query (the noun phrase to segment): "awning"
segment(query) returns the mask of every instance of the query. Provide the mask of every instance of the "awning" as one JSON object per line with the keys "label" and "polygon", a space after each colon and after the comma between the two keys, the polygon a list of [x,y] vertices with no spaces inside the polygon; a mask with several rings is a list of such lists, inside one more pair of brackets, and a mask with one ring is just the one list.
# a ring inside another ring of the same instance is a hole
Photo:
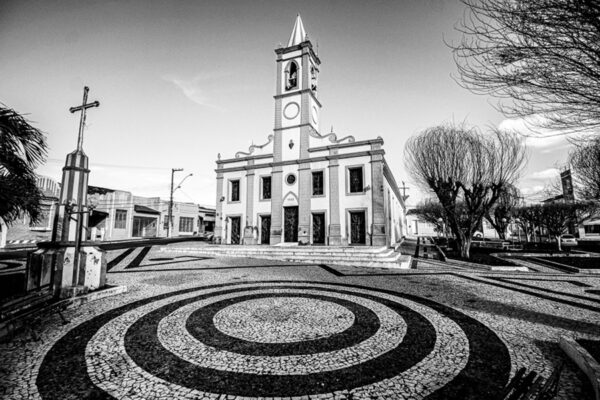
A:
{"label": "awning", "polygon": [[158,211],[146,206],[140,205],[134,205],[134,212],[139,213],[146,214],[159,215],[162,214]]}
{"label": "awning", "polygon": [[103,211],[93,210],[94,211],[90,214],[89,219],[88,226],[92,227],[96,226],[108,217],[108,213]]}

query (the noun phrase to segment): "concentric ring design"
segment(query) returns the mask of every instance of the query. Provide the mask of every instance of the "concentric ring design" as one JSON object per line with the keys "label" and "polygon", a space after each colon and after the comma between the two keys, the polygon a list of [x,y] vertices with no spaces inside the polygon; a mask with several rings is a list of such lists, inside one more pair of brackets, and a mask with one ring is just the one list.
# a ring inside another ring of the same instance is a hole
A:
{"label": "concentric ring design", "polygon": [[[367,306],[383,320],[376,333],[365,338],[363,332],[357,332],[358,336],[366,339],[354,346],[327,352],[311,352],[311,345],[315,345],[317,341],[296,342],[290,345],[278,346],[269,343],[271,356],[248,355],[222,350],[207,346],[200,340],[192,336],[187,332],[183,323],[190,312],[198,307],[199,303],[191,303],[165,318],[158,324],[158,336],[161,343],[166,349],[183,359],[197,365],[218,370],[260,374],[293,375],[314,373],[338,370],[340,365],[356,365],[392,350],[401,343],[406,331],[406,325],[402,319],[390,309],[373,302],[366,300]],[[261,290],[259,295],[274,295],[272,290]],[[297,355],[290,355],[296,348],[305,354]],[[310,295],[318,296],[319,292],[309,291]],[[281,293],[287,293],[287,290],[277,289]],[[261,368],[258,370],[253,366],[261,364]],[[272,355],[279,351],[279,356]],[[249,348],[254,343],[249,343]]]}
{"label": "concentric ring design", "polygon": [[[506,347],[498,337],[481,323],[456,310],[417,296],[347,284],[310,282],[273,281],[216,285],[188,289],[138,301],[97,316],[71,330],[49,350],[38,372],[37,385],[41,398],[118,398],[145,399],[150,397],[179,398],[215,398],[221,395],[253,397],[290,397],[328,394],[349,390],[357,397],[451,399],[476,398],[494,398],[506,382],[510,371],[510,360]],[[489,363],[488,352],[493,352],[497,362]]]}

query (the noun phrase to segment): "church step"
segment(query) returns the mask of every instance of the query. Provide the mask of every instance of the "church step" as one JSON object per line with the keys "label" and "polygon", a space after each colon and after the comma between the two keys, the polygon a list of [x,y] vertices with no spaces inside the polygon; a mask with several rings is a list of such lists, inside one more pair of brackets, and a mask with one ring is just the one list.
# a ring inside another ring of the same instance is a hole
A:
{"label": "church step", "polygon": [[184,248],[164,247],[159,250],[166,253],[189,254],[211,256],[251,258],[288,261],[295,262],[317,264],[323,264],[349,266],[374,267],[387,268],[410,268],[411,257],[396,253],[392,256],[386,257],[360,256],[356,255],[350,256],[337,256],[321,254],[317,255],[304,254],[300,255],[287,254],[276,252],[265,251],[261,253],[255,252],[231,252],[215,251],[207,247],[199,248]]}
{"label": "church step", "polygon": [[242,253],[249,254],[255,253],[262,254],[266,252],[274,254],[328,254],[358,255],[363,254],[370,256],[388,256],[395,251],[386,247],[372,248],[326,248],[309,246],[307,247],[286,247],[264,246],[248,247],[250,246],[170,246],[169,249],[184,249],[187,251],[206,250],[226,254]]}
{"label": "church step", "polygon": [[354,254],[340,253],[310,252],[300,252],[292,251],[284,252],[262,251],[246,251],[242,250],[228,251],[199,248],[160,248],[164,252],[172,252],[198,254],[230,256],[246,256],[258,258],[269,255],[280,257],[295,257],[301,259],[310,259],[324,257],[331,259],[354,259],[379,260],[388,261],[397,259],[400,255],[392,250],[384,253],[352,253]]}

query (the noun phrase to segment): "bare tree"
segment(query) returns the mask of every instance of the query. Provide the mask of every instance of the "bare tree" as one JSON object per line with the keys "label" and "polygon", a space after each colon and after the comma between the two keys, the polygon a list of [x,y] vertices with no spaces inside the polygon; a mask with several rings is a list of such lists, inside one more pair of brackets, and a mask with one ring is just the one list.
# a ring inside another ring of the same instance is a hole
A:
{"label": "bare tree", "polygon": [[543,227],[547,229],[548,234],[554,237],[557,242],[558,250],[562,251],[561,242],[562,235],[568,232],[569,226],[574,224],[577,225],[597,211],[598,207],[595,202],[554,202],[543,204],[541,208],[542,213],[541,217]]}
{"label": "bare tree", "polygon": [[485,215],[496,202],[504,189],[515,182],[526,162],[525,149],[520,139],[515,135],[495,130],[485,135],[473,128],[448,124],[427,129],[420,134],[409,139],[405,148],[405,160],[406,166],[418,184],[428,190],[433,191],[443,207],[450,227],[456,239],[462,257],[469,258],[470,247],[472,236]]}
{"label": "bare tree", "polygon": [[517,207],[514,211],[514,219],[521,228],[525,234],[526,238],[526,242],[535,241],[535,234],[537,229],[538,231],[542,224],[542,210],[540,205],[532,205],[528,206]]}
{"label": "bare tree", "polygon": [[505,240],[507,229],[514,216],[515,211],[520,203],[520,194],[517,188],[511,185],[507,185],[501,192],[495,205],[489,209],[484,218],[489,222],[499,235],[500,239]]}
{"label": "bare tree", "polygon": [[461,42],[452,46],[462,85],[475,93],[488,94],[510,100],[501,103],[499,108],[509,117],[536,117],[533,122],[543,127],[566,131],[583,130],[600,127],[600,3],[596,0],[460,0],[467,6],[464,17],[455,28],[463,34]]}
{"label": "bare tree", "polygon": [[590,200],[600,200],[600,138],[597,137],[586,140],[574,141],[575,149],[569,154],[569,161],[573,169],[575,182],[575,188],[579,198]]}
{"label": "bare tree", "polygon": [[433,225],[435,230],[438,232],[444,232],[444,228],[447,222],[446,223],[447,218],[442,205],[435,199],[426,199],[418,204],[414,209],[408,211],[408,213],[418,216],[420,219]]}

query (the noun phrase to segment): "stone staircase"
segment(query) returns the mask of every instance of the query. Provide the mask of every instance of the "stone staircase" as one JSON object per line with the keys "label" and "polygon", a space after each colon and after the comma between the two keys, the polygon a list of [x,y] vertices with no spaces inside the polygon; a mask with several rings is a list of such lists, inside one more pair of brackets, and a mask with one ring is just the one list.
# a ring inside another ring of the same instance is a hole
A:
{"label": "stone staircase", "polygon": [[160,248],[160,252],[216,257],[238,257],[300,262],[304,263],[349,266],[409,269],[411,264],[411,256],[403,255],[398,251],[385,247],[344,247],[314,246],[262,246],[210,245],[193,245],[186,243],[185,244],[175,245]]}

